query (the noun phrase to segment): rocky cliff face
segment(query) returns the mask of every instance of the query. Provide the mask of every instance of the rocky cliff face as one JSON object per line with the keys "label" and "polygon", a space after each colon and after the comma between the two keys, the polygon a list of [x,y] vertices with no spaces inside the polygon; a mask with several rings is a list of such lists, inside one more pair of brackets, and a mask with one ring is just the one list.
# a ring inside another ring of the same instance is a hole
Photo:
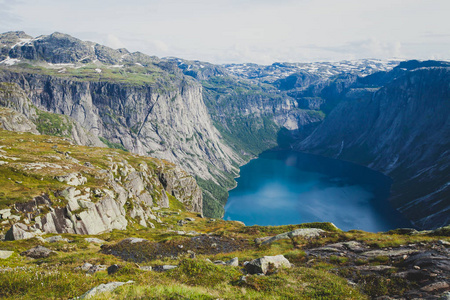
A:
{"label": "rocky cliff face", "polygon": [[[371,81],[370,88],[366,88],[360,83],[346,91],[345,99],[330,114],[311,136],[296,145],[296,149],[356,162],[382,172],[393,178],[391,203],[418,227],[425,228],[435,228],[449,223],[450,197],[449,175],[450,157],[447,152],[450,147],[450,92],[450,68],[423,68],[410,71],[402,70],[403,76],[396,70],[396,77],[389,73],[382,76],[392,75],[391,81],[380,88],[374,87],[374,80],[366,79],[367,82]],[[381,78],[380,73],[376,78]]]}
{"label": "rocky cliff face", "polygon": [[31,237],[40,232],[53,233],[97,234],[115,229],[125,230],[129,226],[155,227],[161,222],[159,208],[169,208],[173,201],[179,202],[189,211],[202,213],[203,204],[201,190],[191,176],[180,168],[166,161],[144,157],[106,148],[91,148],[76,146],[60,138],[50,138],[44,135],[20,134],[0,130],[1,142],[0,181],[2,185],[0,227],[8,226],[10,222],[14,223],[7,235],[11,239]]}
{"label": "rocky cliff face", "polygon": [[[222,180],[229,180],[238,173],[237,165],[244,162],[236,153],[223,143],[222,138],[212,123],[206,107],[203,102],[201,85],[189,77],[183,75],[174,63],[137,53],[130,53],[123,49],[115,50],[90,42],[84,42],[70,36],[58,33],[36,38],[31,38],[20,33],[9,33],[1,35],[2,40],[9,40],[7,58],[1,63],[4,67],[0,71],[0,81],[15,83],[23,90],[34,106],[41,110],[69,117],[76,124],[90,135],[101,138],[102,142],[111,147],[121,147],[135,153],[166,159],[180,165],[190,173],[219,186]],[[36,67],[20,65],[23,61]],[[80,134],[71,134],[74,139]],[[81,138],[76,141],[84,145]]]}

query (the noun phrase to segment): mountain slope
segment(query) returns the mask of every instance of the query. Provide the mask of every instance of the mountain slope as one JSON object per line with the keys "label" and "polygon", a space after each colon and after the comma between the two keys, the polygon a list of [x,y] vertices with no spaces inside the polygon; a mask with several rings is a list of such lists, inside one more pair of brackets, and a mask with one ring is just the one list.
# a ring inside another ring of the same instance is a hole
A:
{"label": "mountain slope", "polygon": [[[91,135],[100,137],[103,143],[112,146],[123,147],[134,153],[167,159],[180,165],[192,174],[209,183],[206,187],[233,186],[233,177],[238,173],[237,164],[244,162],[223,142],[219,133],[212,124],[209,114],[203,102],[201,85],[190,77],[183,75],[174,63],[137,53],[130,53],[123,49],[116,50],[93,43],[79,40],[70,36],[59,33],[33,38],[18,32],[0,35],[4,59],[0,64],[0,81],[17,84],[38,109],[70,117]],[[223,212],[223,206],[213,195],[206,207],[206,215],[220,216]]]}
{"label": "mountain slope", "polygon": [[387,174],[394,179],[392,190],[391,203],[417,226],[423,228],[435,228],[449,223],[450,200],[450,157],[449,153],[450,145],[450,68],[421,68],[406,72],[379,89],[354,89],[346,93],[346,99],[337,106],[311,136],[295,145],[296,149],[356,162]]}

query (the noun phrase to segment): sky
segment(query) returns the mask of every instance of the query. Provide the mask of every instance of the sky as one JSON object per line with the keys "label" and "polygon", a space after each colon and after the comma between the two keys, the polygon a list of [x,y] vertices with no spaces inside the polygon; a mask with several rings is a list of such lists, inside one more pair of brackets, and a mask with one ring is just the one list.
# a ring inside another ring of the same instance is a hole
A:
{"label": "sky", "polygon": [[160,57],[174,56],[186,59],[206,61],[214,63],[253,63],[333,61],[368,58],[385,59],[395,58],[404,59],[450,59],[450,0],[251,0],[58,0],[0,0],[0,32],[23,31],[33,36],[46,35],[56,32],[66,33],[83,40],[88,40],[116,48],[122,48]]}

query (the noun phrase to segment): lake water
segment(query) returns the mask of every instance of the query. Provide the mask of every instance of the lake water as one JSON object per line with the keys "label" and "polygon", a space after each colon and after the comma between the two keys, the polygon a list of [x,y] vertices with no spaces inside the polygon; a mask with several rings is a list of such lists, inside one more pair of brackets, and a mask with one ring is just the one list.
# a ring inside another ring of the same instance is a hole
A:
{"label": "lake water", "polygon": [[240,177],[236,179],[238,186],[229,192],[229,198],[225,208],[224,219],[241,221],[248,225],[279,225],[296,224],[310,222],[332,222],[342,230],[359,229],[371,232],[386,231],[392,229],[404,227],[412,227],[410,223],[391,207],[388,201],[391,183],[390,179],[382,174],[361,166],[346,162],[313,155],[289,151],[267,151],[241,168]]}

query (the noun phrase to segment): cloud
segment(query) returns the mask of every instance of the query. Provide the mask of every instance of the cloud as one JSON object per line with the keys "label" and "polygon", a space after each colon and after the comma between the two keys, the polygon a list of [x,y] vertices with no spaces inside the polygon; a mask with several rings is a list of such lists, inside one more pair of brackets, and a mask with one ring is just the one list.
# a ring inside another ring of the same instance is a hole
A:
{"label": "cloud", "polygon": [[112,34],[107,34],[106,41],[105,40],[105,45],[110,47],[114,49],[123,48],[125,48],[125,44],[116,36]]}
{"label": "cloud", "polygon": [[0,0],[0,25],[9,27],[11,25],[19,23],[22,19],[16,15],[16,14],[12,12],[12,8],[16,5],[22,3],[22,1],[16,0]]}
{"label": "cloud", "polygon": [[314,49],[326,52],[336,53],[342,56],[347,56],[350,58],[385,58],[402,57],[402,44],[399,42],[384,42],[374,38],[368,39],[348,42],[344,44],[336,46],[323,46],[311,45],[304,47],[307,48]]}

